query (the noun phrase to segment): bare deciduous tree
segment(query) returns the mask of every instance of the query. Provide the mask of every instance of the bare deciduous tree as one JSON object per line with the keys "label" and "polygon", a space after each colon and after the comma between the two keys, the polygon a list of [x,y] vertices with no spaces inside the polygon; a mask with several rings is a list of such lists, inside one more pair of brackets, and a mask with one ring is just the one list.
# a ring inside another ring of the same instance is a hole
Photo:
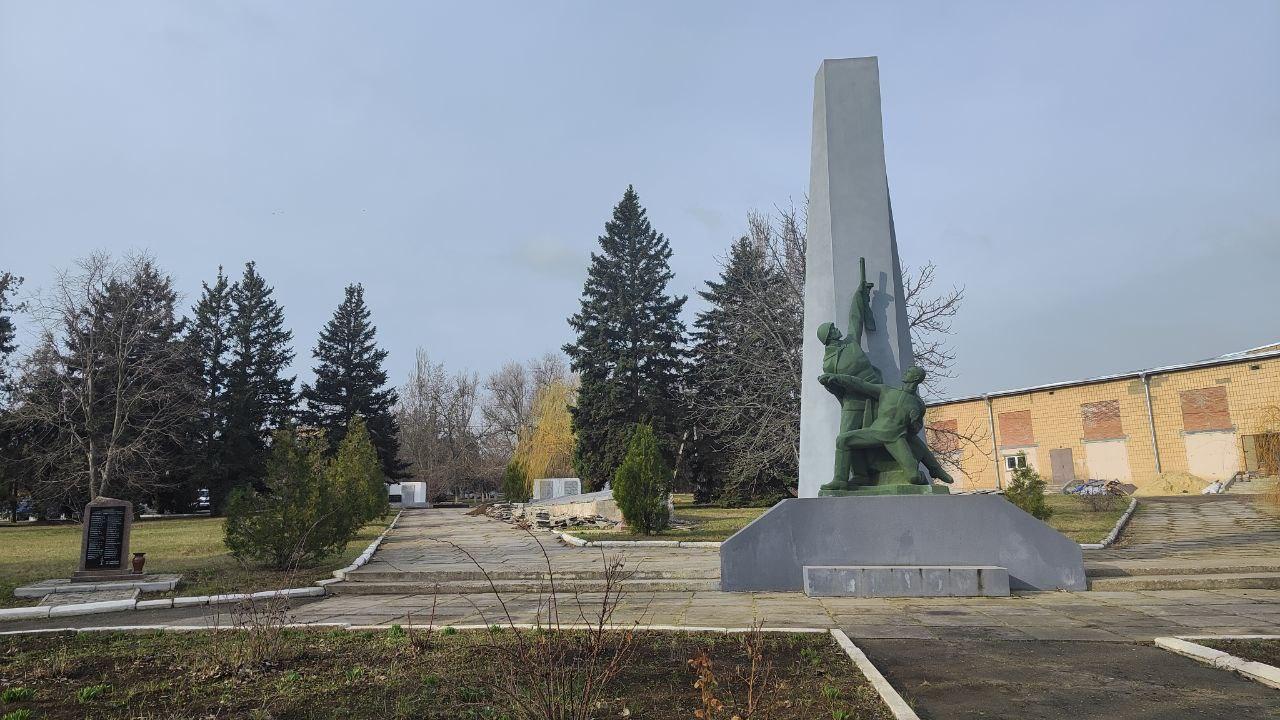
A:
{"label": "bare deciduous tree", "polygon": [[[805,278],[806,221],[794,206],[777,208],[773,214],[756,213],[748,215],[748,239],[765,252],[769,272],[752,276],[739,290],[742,296],[734,310],[757,349],[739,362],[728,356],[716,371],[725,374],[722,385],[744,388],[746,392],[700,393],[690,400],[698,424],[724,444],[721,450],[736,475],[749,474],[768,467],[794,467],[798,463],[802,332],[801,328]],[[928,261],[916,270],[904,268],[904,293],[916,362],[927,371],[930,378],[923,389],[925,397],[937,397],[952,372],[956,354],[946,342],[965,296],[963,287],[935,294],[936,266]],[[954,455],[970,449],[986,454],[988,441],[983,427],[930,430],[931,436],[943,439]]]}
{"label": "bare deciduous tree", "polygon": [[516,362],[508,362],[488,377],[484,386],[486,394],[480,411],[485,423],[484,434],[491,451],[508,459],[514,453],[522,435],[527,434],[533,422],[534,406],[537,396],[550,386],[569,382],[570,372],[562,355],[550,352],[523,365]]}
{"label": "bare deciduous tree", "polygon": [[34,449],[44,457],[34,459],[39,466],[58,469],[59,482],[76,486],[90,499],[112,493],[136,494],[168,486],[174,459],[195,409],[196,393],[188,345],[181,340],[182,322],[174,316],[176,297],[170,281],[146,254],[133,256],[118,264],[102,252],[80,261],[74,270],[60,273],[52,289],[35,302],[35,316],[44,325],[43,340],[29,360],[16,413],[17,421],[56,432],[56,441],[42,443]]}
{"label": "bare deciduous tree", "polygon": [[939,397],[947,380],[955,377],[952,367],[955,360],[954,350],[947,344],[947,337],[952,333],[952,322],[958,313],[964,298],[964,288],[953,288],[939,295],[930,291],[935,282],[936,266],[931,262],[926,262],[916,271],[909,267],[903,267],[903,283],[915,363],[927,371],[927,376],[922,388],[925,397]]}
{"label": "bare deciduous tree", "polygon": [[418,348],[415,367],[401,392],[396,411],[400,429],[401,457],[407,463],[414,478],[427,483],[430,498],[444,492],[459,496],[466,492],[496,487],[498,470],[487,456],[474,423],[477,406],[478,378],[466,373],[449,374],[442,364],[433,364],[425,350]]}

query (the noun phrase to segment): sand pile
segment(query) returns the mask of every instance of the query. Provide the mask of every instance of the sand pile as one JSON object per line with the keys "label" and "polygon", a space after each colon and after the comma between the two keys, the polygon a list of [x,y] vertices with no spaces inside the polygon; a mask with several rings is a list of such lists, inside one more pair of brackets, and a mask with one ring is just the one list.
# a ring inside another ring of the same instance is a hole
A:
{"label": "sand pile", "polygon": [[1203,488],[1211,484],[1207,480],[1186,472],[1166,472],[1140,487],[1134,494],[1138,496],[1148,496],[1194,494],[1199,494]]}

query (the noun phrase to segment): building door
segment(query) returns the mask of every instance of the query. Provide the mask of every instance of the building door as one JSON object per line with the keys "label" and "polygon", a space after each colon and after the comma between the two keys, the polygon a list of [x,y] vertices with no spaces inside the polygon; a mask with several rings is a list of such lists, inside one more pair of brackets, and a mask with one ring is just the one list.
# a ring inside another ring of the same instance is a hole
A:
{"label": "building door", "polygon": [[1071,448],[1059,448],[1050,450],[1051,472],[1052,484],[1059,487],[1064,487],[1076,481],[1072,450]]}

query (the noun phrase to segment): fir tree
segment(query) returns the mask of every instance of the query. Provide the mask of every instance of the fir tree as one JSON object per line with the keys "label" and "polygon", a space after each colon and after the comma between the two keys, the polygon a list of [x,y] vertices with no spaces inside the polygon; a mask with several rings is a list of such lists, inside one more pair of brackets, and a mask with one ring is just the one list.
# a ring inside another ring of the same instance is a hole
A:
{"label": "fir tree", "polygon": [[214,285],[204,283],[201,297],[194,307],[189,333],[195,351],[200,399],[193,453],[198,458],[195,479],[199,486],[209,488],[225,488],[233,484],[225,473],[229,458],[226,443],[226,434],[230,408],[228,393],[230,352],[232,339],[232,295],[235,290],[220,266]]}
{"label": "fir tree", "polygon": [[10,299],[22,282],[22,278],[13,275],[6,271],[0,271],[0,498],[5,504],[12,522],[16,522],[19,487],[23,474],[18,461],[21,451],[22,434],[16,424],[11,421],[10,405],[13,388],[12,368],[10,358],[17,348],[15,327],[11,315],[17,308]]}
{"label": "fir tree", "polygon": [[249,262],[240,281],[231,288],[230,359],[227,369],[227,419],[224,434],[225,461],[222,487],[210,489],[216,510],[231,487],[262,480],[272,430],[288,425],[295,405],[294,376],[283,376],[295,356],[290,347],[292,333],[284,327],[283,310],[273,296],[273,290],[257,272],[255,263]]}
{"label": "fir tree", "polygon": [[363,287],[358,283],[345,288],[345,298],[321,333],[312,356],[319,362],[314,370],[316,384],[303,386],[302,397],[307,404],[301,415],[304,424],[323,430],[331,448],[336,448],[345,436],[349,424],[356,416],[363,416],[386,476],[392,478],[404,477],[404,464],[399,461],[398,425],[392,411],[397,399],[396,389],[386,387],[387,375],[382,366],[388,351],[379,348],[375,342],[376,328],[370,321],[370,312],[364,300]]}
{"label": "fir tree", "polygon": [[11,298],[23,282],[23,278],[6,271],[0,271],[0,403],[6,400],[6,394],[11,388],[11,356],[17,348],[16,339],[16,330],[11,314],[22,306],[14,304]]}
{"label": "fir tree", "polygon": [[581,386],[573,413],[573,428],[578,441],[573,464],[588,487],[597,488],[613,477],[625,453],[632,426],[640,422],[652,425],[663,451],[669,453],[678,420],[679,404],[678,390],[685,328],[678,316],[687,298],[668,295],[666,286],[673,276],[668,263],[672,253],[667,239],[652,228],[633,188],[629,185],[600,238],[601,253],[594,253],[581,299],[581,310],[568,320],[578,339],[564,347],[574,370],[580,373]]}

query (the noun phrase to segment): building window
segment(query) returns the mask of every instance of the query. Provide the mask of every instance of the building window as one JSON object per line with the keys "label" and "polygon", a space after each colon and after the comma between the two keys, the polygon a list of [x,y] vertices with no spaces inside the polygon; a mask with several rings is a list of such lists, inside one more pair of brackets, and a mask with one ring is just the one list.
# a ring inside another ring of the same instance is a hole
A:
{"label": "building window", "polygon": [[1027,467],[1027,460],[1024,454],[1005,456],[1005,464],[1008,471],[1012,472],[1018,469]]}
{"label": "building window", "polygon": [[1180,392],[1180,398],[1184,430],[1188,432],[1232,430],[1226,387],[1221,386],[1213,387]]}

